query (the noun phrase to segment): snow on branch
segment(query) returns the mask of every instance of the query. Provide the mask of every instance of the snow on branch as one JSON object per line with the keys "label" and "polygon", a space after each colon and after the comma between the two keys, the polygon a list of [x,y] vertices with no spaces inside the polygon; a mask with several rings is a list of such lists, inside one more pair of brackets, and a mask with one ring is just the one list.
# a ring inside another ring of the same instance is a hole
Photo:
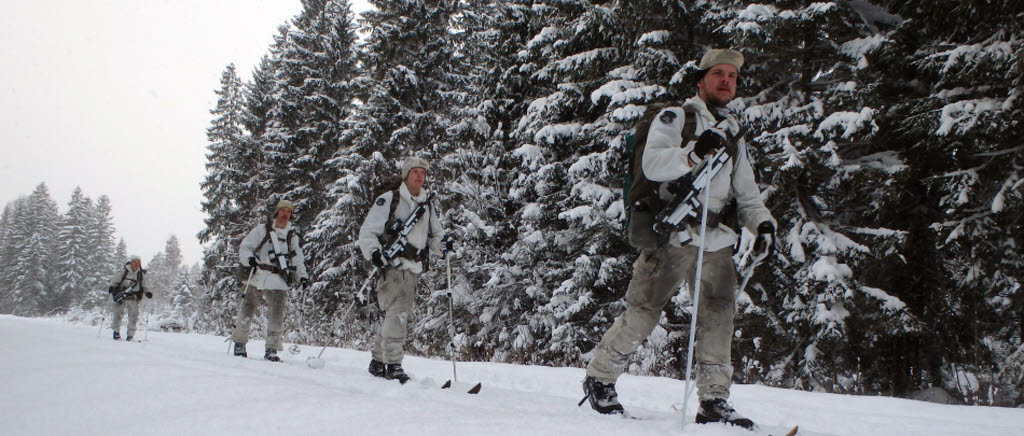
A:
{"label": "snow on branch", "polygon": [[1003,101],[998,99],[988,98],[967,100],[950,103],[944,106],[941,112],[940,127],[934,132],[938,136],[945,136],[951,133],[965,133],[977,124],[978,119],[987,112],[1002,110]]}
{"label": "snow on branch", "polygon": [[882,309],[888,312],[894,312],[902,310],[907,306],[900,298],[891,295],[881,289],[862,285],[858,287],[860,291],[869,296],[882,302]]}
{"label": "snow on branch", "polygon": [[868,124],[871,128],[871,132],[877,131],[878,127],[873,121],[873,117],[877,111],[868,107],[863,107],[860,112],[835,112],[831,114],[822,121],[814,134],[816,138],[825,140],[825,132],[838,127],[843,131],[841,137],[846,139],[850,138],[861,130]]}

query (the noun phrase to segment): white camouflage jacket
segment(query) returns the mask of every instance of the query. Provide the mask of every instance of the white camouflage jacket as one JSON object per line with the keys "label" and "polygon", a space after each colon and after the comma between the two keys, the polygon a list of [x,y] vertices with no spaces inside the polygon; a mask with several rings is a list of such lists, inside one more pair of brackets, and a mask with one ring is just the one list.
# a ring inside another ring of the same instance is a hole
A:
{"label": "white camouflage jacket", "polygon": [[[687,157],[692,150],[696,140],[682,145],[682,131],[687,114],[682,107],[669,107],[660,112],[651,124],[642,160],[644,175],[650,180],[658,182],[670,182],[690,172],[694,168],[689,165]],[[737,199],[740,224],[755,234],[760,222],[768,221],[775,225],[775,221],[763,203],[748,158],[745,141],[741,139],[737,145],[736,156],[730,159],[710,183],[709,211],[719,212],[731,197]],[[723,112],[725,119],[716,126],[715,116],[711,113],[703,100],[696,96],[685,101],[683,106],[692,108],[697,115],[696,124],[696,138],[709,127],[717,127],[733,136],[739,132],[739,125],[733,116]],[[726,225],[720,224],[717,228],[707,228],[706,251],[714,251],[736,244],[737,234]],[[700,229],[695,227],[672,234],[669,244],[679,246],[682,241],[691,240],[690,245],[698,246]],[[673,197],[666,190],[667,183],[661,183],[660,196],[667,201]],[[701,194],[700,201],[705,197]]]}
{"label": "white camouflage jacket", "polygon": [[[293,229],[292,224],[289,222],[284,229],[278,229],[271,224],[272,234],[262,246],[257,247],[263,240],[266,233],[265,224],[260,224],[253,228],[241,242],[239,248],[239,262],[243,265],[248,265],[248,257],[256,257],[261,265],[274,265],[270,257],[272,247],[279,256],[276,266],[281,267],[279,258],[285,256],[291,250],[295,254],[290,258],[286,259],[288,266],[295,266],[295,275],[293,285],[297,285],[300,280],[308,277],[304,262],[304,256],[297,232],[293,232],[290,241],[284,241],[289,230]],[[288,290],[289,286],[281,276],[271,271],[257,268],[248,284],[261,290]],[[259,253],[255,252],[259,247]]]}
{"label": "white camouflage jacket", "polygon": [[[379,239],[384,232],[394,191],[388,191],[377,198],[367,215],[360,229],[359,236],[357,243],[364,257],[369,260],[374,249],[383,249]],[[413,227],[408,236],[409,244],[417,249],[422,249],[428,245],[431,252],[435,254],[440,254],[442,250],[442,239],[444,232],[434,208],[430,206],[428,215],[420,218]],[[394,213],[394,219],[403,221],[407,219],[417,204],[427,200],[429,192],[423,188],[418,196],[413,197],[404,183],[399,188],[399,202]],[[400,264],[398,268],[407,270],[417,274],[422,272],[423,266],[419,260],[399,257]]]}
{"label": "white camouflage jacket", "polygon": [[[143,278],[143,282],[141,286],[137,286],[131,290],[134,293],[147,291],[144,276],[145,274],[143,269],[136,271],[132,271],[130,264],[126,264],[123,269],[118,271],[113,278],[111,282],[111,286],[118,288],[119,291],[126,289],[141,278]],[[122,281],[122,274],[124,278]]]}

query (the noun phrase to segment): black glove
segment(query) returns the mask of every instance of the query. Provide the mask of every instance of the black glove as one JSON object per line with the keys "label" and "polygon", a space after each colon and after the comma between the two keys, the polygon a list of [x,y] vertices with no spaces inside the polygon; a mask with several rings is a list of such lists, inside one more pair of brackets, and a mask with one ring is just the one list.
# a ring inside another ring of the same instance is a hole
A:
{"label": "black glove", "polygon": [[248,259],[248,263],[251,267],[256,268],[258,267],[258,262],[256,258],[254,257],[249,257]]}
{"label": "black glove", "polygon": [[768,258],[773,255],[775,250],[775,227],[770,221],[764,221],[757,227],[757,235],[753,247],[755,255],[762,253],[764,253],[766,249]]}
{"label": "black glove", "polygon": [[717,129],[709,128],[702,133],[694,145],[693,152],[698,158],[702,159],[706,156],[725,146],[727,142],[725,135]]}
{"label": "black glove", "polygon": [[108,293],[112,295],[117,292],[117,287],[115,286],[111,286],[109,287],[108,288]]}
{"label": "black glove", "polygon": [[379,249],[375,249],[371,254],[371,263],[376,267],[381,268],[385,268],[385,263],[381,252]]}
{"label": "black glove", "polygon": [[148,291],[145,292],[145,297],[151,299],[153,296],[152,292]]}
{"label": "black glove", "polygon": [[310,281],[306,278],[302,278],[300,281],[300,285],[303,290],[307,290],[308,289],[310,285]]}
{"label": "black glove", "polygon": [[444,239],[444,248],[442,253],[445,258],[449,253],[454,251],[454,240],[450,235],[446,234],[443,239]]}

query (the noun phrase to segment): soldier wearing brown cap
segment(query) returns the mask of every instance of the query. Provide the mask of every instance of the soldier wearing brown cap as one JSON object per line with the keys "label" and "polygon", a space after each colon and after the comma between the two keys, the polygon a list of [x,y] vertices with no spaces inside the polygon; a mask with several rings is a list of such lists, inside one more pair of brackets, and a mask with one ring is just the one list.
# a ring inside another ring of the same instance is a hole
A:
{"label": "soldier wearing brown cap", "polygon": [[284,314],[287,292],[296,282],[305,290],[309,285],[300,238],[289,221],[295,207],[289,200],[279,200],[272,223],[261,224],[252,229],[239,245],[239,263],[252,267],[251,277],[243,284],[244,294],[231,336],[234,343],[234,352],[236,356],[247,357],[246,345],[248,341],[253,316],[264,298],[268,307],[267,319],[268,323],[264,359],[276,362],[281,361],[277,352],[283,349],[282,339],[284,332]]}
{"label": "soldier wearing brown cap", "polygon": [[[583,387],[592,407],[602,414],[624,414],[614,384],[638,346],[654,329],[664,308],[680,284],[687,283],[692,297],[699,246],[703,247],[695,352],[697,388],[700,405],[696,419],[697,423],[720,422],[752,428],[753,422],[737,413],[727,402],[733,370],[730,357],[737,276],[732,256],[737,233],[716,219],[707,226],[703,242],[698,225],[688,224],[651,249],[644,249],[634,265],[634,273],[625,297],[627,308],[615,321],[594,351]],[[643,177],[660,186],[685,176],[705,159],[720,149],[735,150],[704,189],[710,190],[707,207],[709,216],[718,216],[729,200],[736,199],[739,222],[756,235],[755,250],[759,256],[768,256],[774,246],[775,221],[761,199],[742,138],[735,137],[740,131],[737,121],[725,107],[736,96],[739,71],[745,59],[739,51],[713,48],[704,55],[699,65],[696,95],[678,106],[665,108],[651,121],[642,155]],[[662,187],[656,194],[665,202],[673,197]]]}

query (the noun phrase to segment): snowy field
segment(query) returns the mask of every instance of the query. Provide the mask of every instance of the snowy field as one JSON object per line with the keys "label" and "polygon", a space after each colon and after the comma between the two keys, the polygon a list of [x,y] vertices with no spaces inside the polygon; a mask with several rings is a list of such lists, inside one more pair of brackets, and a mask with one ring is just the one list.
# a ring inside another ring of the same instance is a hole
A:
{"label": "snowy field", "polygon": [[[800,435],[987,435],[1020,435],[1024,426],[1024,409],[952,406],[881,397],[862,397],[812,393],[748,385],[734,386],[732,399],[737,409],[763,426],[758,434],[720,425],[688,425],[683,430],[673,405],[681,402],[682,381],[655,377],[622,376],[618,384],[621,402],[642,419],[634,420],[599,415],[575,404],[581,397],[582,369],[483,363],[460,363],[458,390],[440,390],[440,385],[451,376],[451,362],[408,357],[403,365],[414,379],[407,385],[373,378],[366,371],[368,352],[329,348],[323,356],[327,366],[314,370],[304,363],[321,348],[303,345],[301,354],[282,353],[284,364],[262,361],[262,341],[249,342],[250,359],[228,356],[225,337],[149,332],[147,343],[113,342],[106,327],[97,338],[98,328],[44,320],[0,316],[0,348],[6,356],[0,363],[0,435],[30,435],[454,435],[663,435],[744,436],[767,434],[782,435],[781,428],[800,424]],[[472,381],[485,386],[479,395],[465,394]]]}

